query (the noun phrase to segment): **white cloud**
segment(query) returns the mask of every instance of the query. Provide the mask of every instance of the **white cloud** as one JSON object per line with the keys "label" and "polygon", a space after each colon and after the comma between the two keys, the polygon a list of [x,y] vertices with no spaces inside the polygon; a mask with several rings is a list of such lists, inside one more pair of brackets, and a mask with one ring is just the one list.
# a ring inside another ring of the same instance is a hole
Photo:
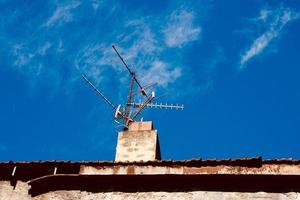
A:
{"label": "white cloud", "polygon": [[[177,83],[170,87],[170,83],[175,83],[185,72],[189,72],[184,65],[182,56],[173,57],[175,49],[178,54],[189,49],[179,49],[184,45],[190,42],[198,39],[200,32],[200,27],[194,24],[194,13],[180,9],[155,15],[142,16],[138,13],[133,12],[129,14],[123,11],[123,6],[118,4],[111,6],[105,5],[102,1],[92,0],[88,2],[88,6],[83,2],[76,0],[72,0],[68,3],[64,3],[55,4],[54,10],[50,10],[50,17],[42,18],[31,24],[40,24],[40,26],[33,26],[31,35],[25,35],[18,41],[14,41],[15,46],[11,49],[13,66],[19,71],[23,73],[34,77],[37,82],[45,78],[43,77],[55,78],[60,81],[64,81],[64,85],[72,84],[81,77],[79,72],[85,73],[97,85],[105,81],[109,81],[109,75],[117,75],[119,83],[123,83],[128,80],[128,73],[111,47],[112,43],[116,45],[119,51],[131,68],[136,72],[137,76],[142,84],[146,84],[156,81],[159,87],[167,88],[178,87]],[[88,20],[95,20],[95,24],[88,26],[77,27],[71,23],[70,27],[61,25],[66,22],[69,22],[76,19],[80,20],[84,16]],[[86,11],[88,8],[94,15],[81,15],[82,10]],[[93,3],[101,3],[100,7],[92,7]],[[57,81],[50,80],[49,85],[54,83],[61,84]],[[102,27],[108,28],[106,31],[102,31]],[[71,26],[75,32],[70,32]],[[118,21],[114,18],[119,15]],[[83,9],[79,9],[80,4]],[[98,10],[94,13],[94,8]],[[60,74],[66,71],[64,75]],[[105,88],[107,84],[103,84]]]}
{"label": "white cloud", "polygon": [[[130,20],[125,23],[124,30],[127,34],[120,34],[115,37],[120,39],[116,45],[118,50],[127,63],[136,73],[142,84],[147,84],[150,82],[157,82],[160,87],[167,87],[169,83],[173,82],[181,76],[181,69],[178,67],[175,68],[170,65],[168,60],[164,61],[160,60],[160,54],[168,49],[159,42],[153,30],[142,20]],[[91,76],[90,78],[99,83],[100,82],[98,74],[90,72],[96,67],[102,70],[112,67],[117,72],[121,72],[126,71],[126,69],[121,62],[113,50],[111,46],[112,43],[107,42],[93,45],[85,48],[78,55],[78,57],[75,62],[79,70],[83,71]],[[121,82],[127,80],[128,74],[124,72],[124,77],[119,78]],[[130,33],[128,34],[125,30],[126,30]]]}
{"label": "white cloud", "polygon": [[[128,76],[125,68],[111,47],[112,43],[116,45],[120,53],[127,63],[137,74],[138,79],[145,85],[150,83],[157,82],[159,87],[168,88],[170,83],[173,83],[184,74],[181,58],[176,58],[164,55],[170,55],[175,48],[179,48],[190,42],[197,40],[201,31],[199,26],[194,25],[194,14],[185,10],[180,9],[174,11],[162,21],[157,22],[156,20],[150,17],[144,18],[134,18],[130,17],[119,26],[117,31],[110,33],[111,38],[114,38],[114,41],[109,41],[101,42],[86,46],[78,54],[75,60],[75,64],[79,70],[90,75],[91,79],[98,83],[103,79],[98,75],[103,75],[107,69],[113,69],[118,75],[120,82],[128,81]],[[92,73],[96,68],[100,69],[101,73]]]}
{"label": "white cloud", "polygon": [[280,33],[286,24],[291,21],[299,18],[299,14],[293,11],[288,8],[284,8],[280,7],[279,9],[272,11],[266,10],[262,10],[260,13],[259,17],[257,18],[265,23],[268,23],[268,29],[253,41],[253,42],[250,46],[244,53],[241,57],[240,64],[240,69],[244,69],[246,67],[246,63],[254,57],[258,55],[263,52],[263,51],[269,44],[269,43],[280,35]]}
{"label": "white cloud", "polygon": [[[102,56],[107,54],[109,50],[104,49],[104,47],[98,44],[94,45],[91,45],[84,48],[78,53],[77,57],[74,62],[76,69],[81,73],[83,73],[89,77],[96,85],[100,84],[100,83],[102,79],[102,74],[103,68],[101,65],[105,64],[101,61]],[[108,60],[106,64],[108,65]]]}
{"label": "white cloud", "polygon": [[70,3],[63,5],[58,5],[56,9],[52,15],[47,21],[45,24],[47,27],[52,26],[55,24],[63,22],[68,22],[72,20],[72,15],[71,11],[80,5],[80,2],[78,1],[71,1]]}
{"label": "white cloud", "polygon": [[29,45],[21,44],[15,44],[12,48],[12,53],[14,60],[14,61],[13,65],[16,66],[16,70],[32,76],[37,77],[41,74],[44,68],[42,61],[43,60],[38,58],[40,57],[44,57],[51,46],[50,42],[46,41],[45,43],[37,48],[29,48]]}
{"label": "white cloud", "polygon": [[261,21],[265,22],[272,12],[270,10],[266,9],[262,9],[260,12],[259,17],[258,16],[257,20],[261,20]]}
{"label": "white cloud", "polygon": [[254,41],[251,46],[243,55],[240,62],[241,66],[241,68],[243,68],[245,67],[245,63],[247,62],[255,56],[259,54],[265,49],[272,39],[273,39],[278,36],[279,32],[277,31],[267,31],[267,32],[263,34]]}
{"label": "white cloud", "polygon": [[165,44],[169,47],[181,47],[187,43],[191,41],[194,41],[198,39],[201,31],[200,27],[193,24],[194,18],[194,17],[193,13],[183,10],[179,11],[177,11],[173,12],[169,18],[169,22],[166,28],[163,30],[165,39]]}
{"label": "white cloud", "polygon": [[14,58],[15,56],[14,65],[21,67],[29,63],[34,56],[34,54],[30,53],[27,48],[25,48],[23,44],[16,44],[12,47],[12,51]]}
{"label": "white cloud", "polygon": [[51,43],[47,41],[45,44],[38,48],[37,53],[41,55],[41,56],[45,55],[45,54],[50,47],[51,47]]}
{"label": "white cloud", "polygon": [[157,83],[164,87],[166,87],[168,84],[173,82],[177,80],[176,79],[180,77],[182,72],[180,67],[171,68],[167,63],[160,61],[156,61],[152,62],[149,69],[148,69],[143,72],[143,79],[147,80],[151,80],[152,83]]}

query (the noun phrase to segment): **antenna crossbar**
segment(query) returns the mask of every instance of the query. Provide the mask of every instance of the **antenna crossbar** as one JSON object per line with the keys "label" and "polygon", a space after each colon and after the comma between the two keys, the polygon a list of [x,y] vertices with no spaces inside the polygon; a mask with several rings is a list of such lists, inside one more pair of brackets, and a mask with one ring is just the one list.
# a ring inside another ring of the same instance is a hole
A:
{"label": "antenna crossbar", "polygon": [[112,45],[112,47],[118,56],[121,61],[129,72],[130,74],[133,78],[137,84],[141,91],[141,92],[144,96],[148,96],[145,90],[141,85],[137,79],[134,72],[132,71],[126,63],[125,61],[120,54],[114,45]]}
{"label": "antenna crossbar", "polygon": [[148,97],[147,98],[143,104],[142,102],[140,108],[139,106],[137,112],[133,115],[132,119],[136,120],[135,119],[143,110],[147,105],[148,103],[149,105],[154,98],[154,92],[152,92],[152,95]]}
{"label": "antenna crossbar", "polygon": [[[120,60],[127,70],[129,72],[131,80],[130,81],[128,96],[127,101],[123,108],[121,103],[116,107],[106,96],[83,74],[81,75],[85,82],[92,87],[92,88],[108,105],[114,109],[114,120],[122,126],[125,131],[131,123],[136,121],[136,119],[142,112],[146,108],[154,108],[167,109],[182,110],[184,109],[183,105],[174,104],[170,104],[156,103],[158,98],[166,95],[166,93],[159,96],[155,98],[155,92],[153,91],[150,93],[147,92],[149,89],[157,85],[157,83],[153,83],[148,85],[142,86],[138,80],[135,73],[127,64],[114,45],[112,47]],[[138,94],[142,97],[143,101],[138,102],[132,102],[134,98]],[[136,88],[138,92],[133,92]],[[155,100],[155,102],[152,101]]]}
{"label": "antenna crossbar", "polygon": [[175,104],[177,105],[169,104],[165,104],[159,103],[161,104],[155,103],[150,103],[146,104],[142,103],[130,103],[128,104],[134,107],[144,107],[155,108],[166,109],[170,109],[183,110],[184,108],[184,106],[182,105]]}
{"label": "antenna crossbar", "polygon": [[116,109],[116,107],[103,93],[95,86],[87,79],[85,75],[82,74],[82,78],[94,89],[94,91],[100,95],[112,108]]}
{"label": "antenna crossbar", "polygon": [[133,70],[132,72],[131,70],[125,61],[119,53],[115,46],[113,44],[112,47],[118,56],[121,61],[127,69],[132,76],[134,74]]}

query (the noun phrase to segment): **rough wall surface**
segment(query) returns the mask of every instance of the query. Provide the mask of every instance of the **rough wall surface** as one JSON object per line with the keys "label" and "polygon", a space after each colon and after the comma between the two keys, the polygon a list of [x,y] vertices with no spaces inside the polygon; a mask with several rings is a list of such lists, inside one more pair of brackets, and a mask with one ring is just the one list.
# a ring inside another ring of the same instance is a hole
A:
{"label": "rough wall surface", "polygon": [[116,150],[116,155],[115,160],[124,162],[125,161],[131,161],[129,162],[138,161],[152,161],[160,159],[160,151],[159,147],[157,130],[153,130],[153,125],[151,121],[146,122],[132,122],[127,130],[118,133],[118,140]]}
{"label": "rough wall surface", "polygon": [[18,181],[18,182],[15,188],[12,185],[11,187],[10,181],[0,181],[0,200],[28,200],[33,198],[28,194],[29,186],[26,182],[24,182]]}
{"label": "rough wall surface", "polygon": [[163,192],[151,192],[129,193],[114,192],[106,193],[99,193],[75,192],[70,191],[66,192],[59,191],[61,192],[55,192],[49,193],[35,197],[34,199],[40,200],[57,199],[69,200],[71,199],[94,200],[94,199],[113,200],[122,200],[126,199],[131,200],[145,200],[143,199],[152,200],[236,200],[241,200],[239,199],[248,200],[259,200],[263,199],[286,200],[296,200],[300,199],[299,194],[295,193],[280,194],[272,193],[265,193],[261,192],[257,193],[236,193],[232,192],[228,193],[220,192],[206,192],[202,191],[192,192],[175,192],[171,193]]}
{"label": "rough wall surface", "polygon": [[29,187],[27,183],[19,181],[18,182],[15,189],[11,186],[9,181],[0,181],[0,200],[27,200],[31,199],[36,200],[72,200],[76,199],[83,200],[94,200],[98,199],[111,200],[121,200],[125,199],[132,200],[151,200],[162,200],[160,199],[169,200],[177,199],[188,200],[227,200],[244,199],[259,200],[263,199],[286,200],[300,200],[300,193],[291,192],[287,193],[270,193],[260,192],[252,193],[230,192],[208,192],[204,191],[182,192],[138,192],[134,193],[116,192],[94,193],[82,191],[60,191],[50,192],[33,197],[28,195],[28,191]]}
{"label": "rough wall surface", "polygon": [[203,166],[199,167],[187,166],[147,166],[133,166],[135,165],[120,166],[120,165],[104,167],[98,167],[83,165],[80,168],[80,174],[236,174],[234,175],[241,174],[249,174],[255,175],[253,174],[286,175],[300,175],[300,165],[290,165],[284,164],[276,165],[268,164],[264,164],[260,167],[232,166],[226,166],[222,165],[212,166]]}
{"label": "rough wall surface", "polygon": [[156,160],[157,156],[157,147],[158,149],[157,140],[157,131],[155,130],[146,130],[144,131],[128,131],[120,132],[118,136],[118,141],[116,151],[116,156],[115,160],[118,161],[151,161]]}

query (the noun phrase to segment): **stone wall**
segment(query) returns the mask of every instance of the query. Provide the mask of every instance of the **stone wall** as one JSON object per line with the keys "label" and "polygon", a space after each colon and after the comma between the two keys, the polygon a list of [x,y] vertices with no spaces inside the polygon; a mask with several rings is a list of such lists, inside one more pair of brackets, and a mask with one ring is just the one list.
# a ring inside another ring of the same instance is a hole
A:
{"label": "stone wall", "polygon": [[29,186],[26,182],[18,181],[16,187],[11,186],[10,181],[0,181],[0,200],[25,200],[34,199],[28,194]]}
{"label": "stone wall", "polygon": [[124,162],[128,161],[132,162],[137,161],[154,161],[160,159],[160,150],[159,146],[157,130],[154,130],[153,127],[152,122],[134,122],[130,124],[129,129],[125,131],[119,132],[118,137],[115,160],[119,162]]}
{"label": "stone wall", "polygon": [[100,199],[107,200],[121,200],[125,199],[132,200],[130,199],[145,200],[143,199],[152,200],[161,200],[159,199],[170,200],[178,199],[187,200],[205,200],[209,199],[216,200],[235,200],[244,199],[259,200],[263,199],[286,200],[300,200],[300,193],[291,192],[287,193],[273,193],[257,192],[253,193],[243,192],[216,192],[208,191],[210,192],[203,191],[181,192],[137,192],[133,193],[117,192],[107,192],[95,193],[83,191],[58,191],[50,192],[33,197],[28,194],[29,185],[25,182],[18,181],[15,189],[11,185],[9,181],[0,181],[0,200],[27,200],[31,199],[36,200],[75,200],[73,199],[92,200]]}

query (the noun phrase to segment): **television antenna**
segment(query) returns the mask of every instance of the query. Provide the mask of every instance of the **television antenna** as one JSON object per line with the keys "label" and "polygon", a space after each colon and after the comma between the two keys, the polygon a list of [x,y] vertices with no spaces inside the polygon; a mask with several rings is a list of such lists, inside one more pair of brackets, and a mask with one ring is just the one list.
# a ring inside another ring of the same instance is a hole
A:
{"label": "television antenna", "polygon": [[[161,96],[156,97],[153,89],[150,93],[148,90],[157,85],[157,83],[150,84],[143,87],[137,78],[135,73],[127,64],[117,49],[116,46],[112,45],[113,49],[129,73],[130,77],[129,89],[127,99],[127,101],[124,106],[120,104],[117,106],[106,96],[85,76],[87,75],[82,74],[82,77],[88,85],[90,85],[95,92],[114,110],[114,121],[124,128],[122,129],[127,129],[130,124],[131,123],[137,120],[138,117],[142,112],[145,108],[151,108],[170,109],[183,110],[184,106],[176,104],[177,105],[169,104],[156,103],[153,101],[157,99]],[[133,98],[139,95],[144,101],[137,102],[133,102]],[[138,91],[133,93],[134,87],[137,87]]]}

